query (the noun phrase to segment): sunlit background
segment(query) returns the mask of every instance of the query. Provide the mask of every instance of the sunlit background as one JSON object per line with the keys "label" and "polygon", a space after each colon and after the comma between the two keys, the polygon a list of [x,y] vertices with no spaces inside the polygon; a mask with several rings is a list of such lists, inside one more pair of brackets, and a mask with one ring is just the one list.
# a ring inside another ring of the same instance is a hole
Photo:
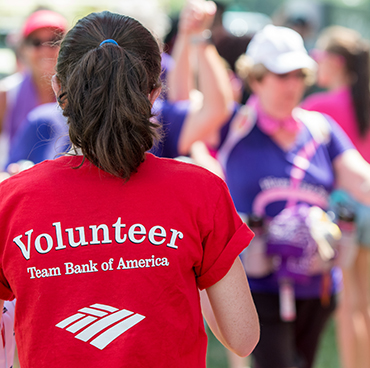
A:
{"label": "sunlit background", "polygon": [[[217,0],[227,8],[223,16],[223,26],[236,36],[251,35],[268,23],[273,23],[277,25],[287,25],[289,20],[295,22],[304,22],[309,25],[309,30],[304,36],[305,45],[309,51],[313,46],[320,30],[328,25],[337,24],[359,31],[364,38],[370,39],[370,0]],[[171,26],[171,21],[176,18],[179,12],[187,0],[55,0],[0,0],[0,79],[16,71],[16,59],[13,50],[17,42],[18,34],[25,19],[33,11],[39,7],[47,7],[59,12],[67,18],[71,27],[82,17],[93,11],[110,10],[135,17],[154,32],[160,38],[164,38]]]}

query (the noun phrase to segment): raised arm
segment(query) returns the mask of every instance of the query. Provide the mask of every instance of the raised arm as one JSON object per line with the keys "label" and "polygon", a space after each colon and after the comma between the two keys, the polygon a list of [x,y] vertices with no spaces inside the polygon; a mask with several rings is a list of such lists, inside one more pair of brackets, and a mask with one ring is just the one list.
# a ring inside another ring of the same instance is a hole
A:
{"label": "raised arm", "polygon": [[213,2],[201,0],[193,0],[188,2],[181,15],[178,39],[175,44],[173,55],[175,62],[175,67],[168,73],[168,90],[169,100],[173,102],[190,98],[190,94],[193,84],[195,72],[197,76],[197,86],[203,96],[203,100],[200,104],[192,102],[190,109],[183,126],[179,140],[178,147],[180,154],[188,154],[192,143],[198,140],[202,140],[219,129],[229,116],[232,108],[232,89],[226,68],[215,47],[204,38],[204,31],[209,27],[216,9]]}
{"label": "raised arm", "polygon": [[181,11],[176,39],[171,56],[173,57],[174,63],[172,67],[168,72],[167,76],[168,94],[168,100],[174,102],[184,100],[189,100],[191,91],[194,87],[194,77],[191,62],[192,47],[191,44],[191,38],[194,33],[194,29],[199,27],[195,24],[199,21],[198,17],[202,17],[203,10],[193,2],[188,1],[182,11]]}
{"label": "raised arm", "polygon": [[240,356],[247,356],[252,352],[259,339],[259,320],[249,288],[244,269],[238,257],[228,273],[218,282],[212,286],[201,292],[201,301],[203,314],[209,326],[214,334],[224,346],[235,353]]}
{"label": "raised arm", "polygon": [[4,127],[4,121],[6,110],[6,92],[0,90],[0,132],[2,132]]}
{"label": "raised arm", "polygon": [[334,161],[334,166],[336,177],[336,183],[338,188],[346,190],[349,193],[358,201],[366,205],[370,206],[370,164],[365,161],[357,150],[353,149],[350,149],[338,156]]}

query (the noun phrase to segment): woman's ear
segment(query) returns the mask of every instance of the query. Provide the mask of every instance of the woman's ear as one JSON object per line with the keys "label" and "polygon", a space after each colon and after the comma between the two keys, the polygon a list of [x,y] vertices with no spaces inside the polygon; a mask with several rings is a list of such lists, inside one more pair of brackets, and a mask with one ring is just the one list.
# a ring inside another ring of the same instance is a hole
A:
{"label": "woman's ear", "polygon": [[57,76],[55,75],[53,75],[51,80],[52,88],[55,94],[57,100],[61,92],[61,87],[60,82]]}
{"label": "woman's ear", "polygon": [[155,101],[159,96],[161,92],[162,87],[157,87],[159,88],[155,88],[150,92],[148,97],[152,105],[153,105]]}

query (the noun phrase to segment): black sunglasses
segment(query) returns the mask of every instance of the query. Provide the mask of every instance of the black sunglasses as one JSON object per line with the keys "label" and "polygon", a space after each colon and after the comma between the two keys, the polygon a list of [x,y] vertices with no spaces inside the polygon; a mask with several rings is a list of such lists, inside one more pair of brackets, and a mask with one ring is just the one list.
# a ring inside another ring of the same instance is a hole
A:
{"label": "black sunglasses", "polygon": [[36,48],[45,47],[49,47],[51,48],[60,46],[61,37],[56,37],[46,40],[42,40],[37,38],[33,38],[31,37],[27,39],[26,38],[25,43],[28,47],[29,46]]}

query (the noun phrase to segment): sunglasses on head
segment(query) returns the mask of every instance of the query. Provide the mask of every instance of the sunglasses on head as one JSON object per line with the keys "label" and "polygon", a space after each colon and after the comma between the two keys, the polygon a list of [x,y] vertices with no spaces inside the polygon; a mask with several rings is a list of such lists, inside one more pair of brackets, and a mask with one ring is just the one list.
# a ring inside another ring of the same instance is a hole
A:
{"label": "sunglasses on head", "polygon": [[49,48],[57,47],[60,45],[61,37],[55,37],[47,40],[43,40],[36,38],[31,37],[27,39],[26,38],[25,43],[28,47],[29,46],[36,48],[45,47],[51,47]]}

